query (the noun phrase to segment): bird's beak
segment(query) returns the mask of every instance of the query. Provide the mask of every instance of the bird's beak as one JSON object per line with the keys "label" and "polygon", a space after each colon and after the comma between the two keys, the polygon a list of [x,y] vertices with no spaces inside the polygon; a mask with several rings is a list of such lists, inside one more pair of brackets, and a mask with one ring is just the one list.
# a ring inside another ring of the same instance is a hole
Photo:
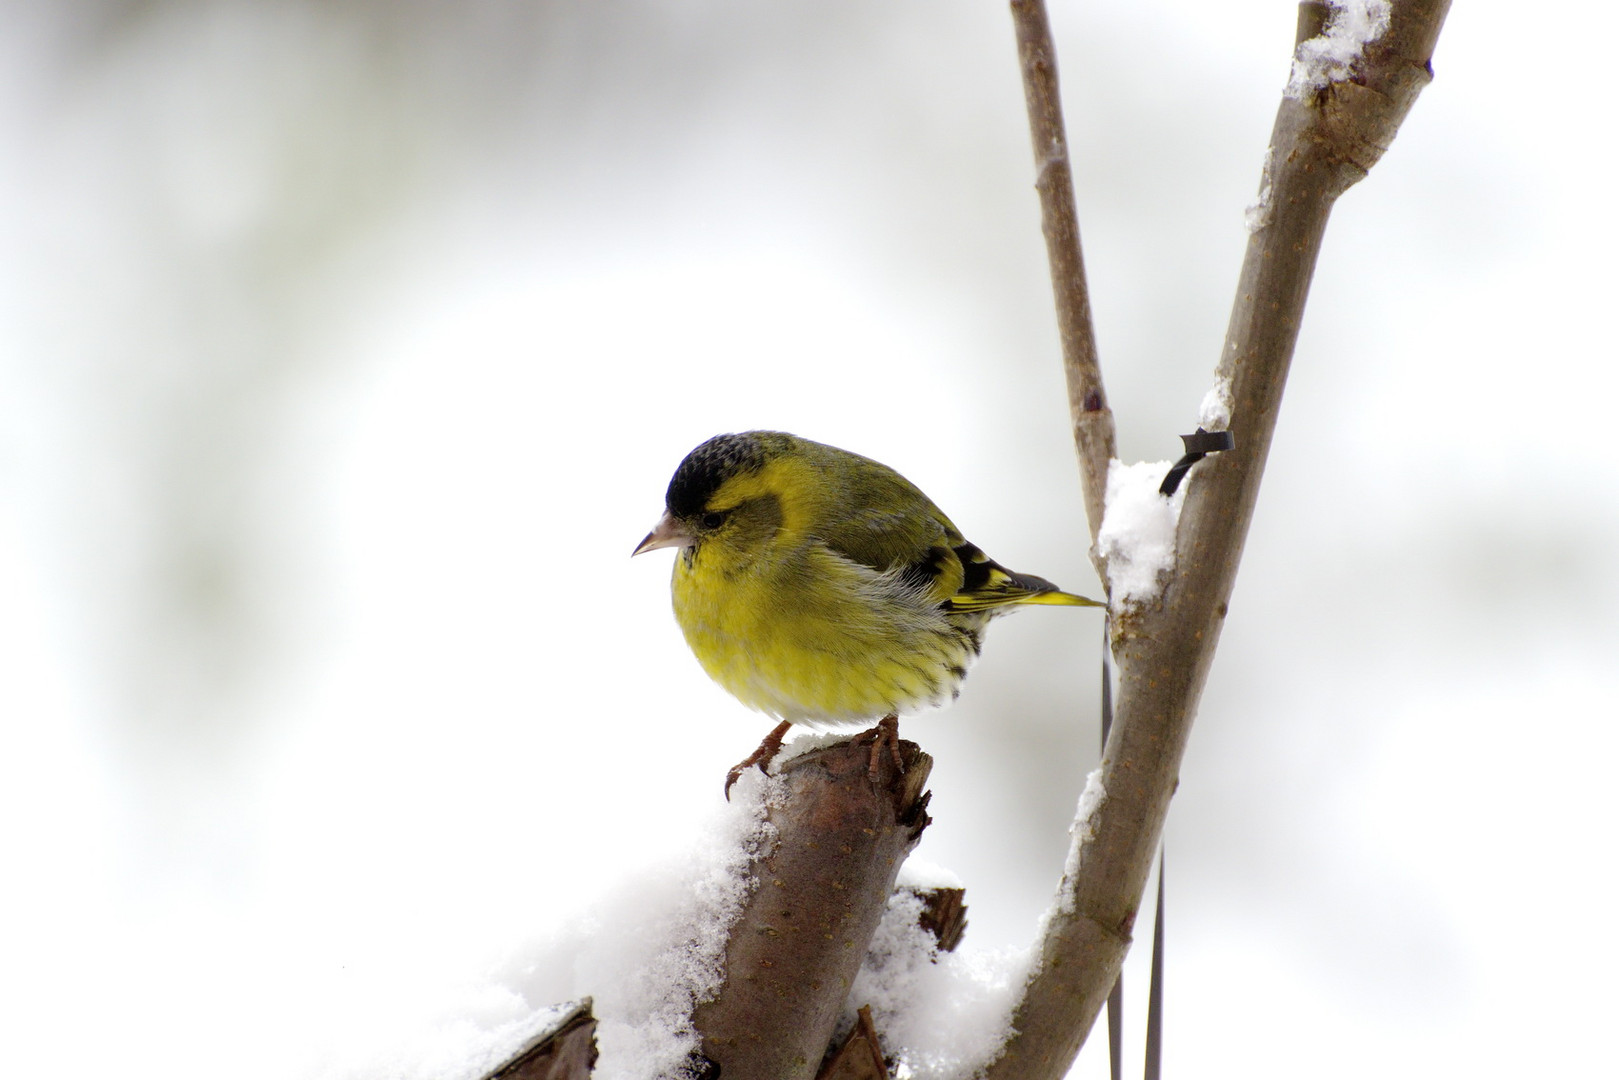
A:
{"label": "bird's beak", "polygon": [[654,528],[639,544],[632,553],[632,557],[653,550],[669,547],[686,547],[695,543],[695,538],[685,529],[683,525],[666,512],[657,523]]}

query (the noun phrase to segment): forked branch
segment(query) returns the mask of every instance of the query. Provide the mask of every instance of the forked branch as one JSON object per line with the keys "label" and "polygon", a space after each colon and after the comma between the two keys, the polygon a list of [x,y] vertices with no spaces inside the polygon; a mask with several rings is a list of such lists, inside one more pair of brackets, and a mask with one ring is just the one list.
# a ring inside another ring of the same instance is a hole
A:
{"label": "forked branch", "polygon": [[[1114,611],[1111,642],[1119,673],[1116,718],[1101,762],[1105,797],[1083,827],[1075,829],[1074,873],[1065,877],[1032,974],[1013,1015],[1014,1035],[985,1075],[996,1080],[1057,1080],[1067,1072],[1119,971],[1177,778],[1179,763],[1218,639],[1257,495],[1320,243],[1335,199],[1375,165],[1431,73],[1429,61],[1450,0],[1391,0],[1388,29],[1361,51],[1358,62],[1316,85],[1295,80],[1277,113],[1258,207],[1216,375],[1229,384],[1235,448],[1196,466],[1179,523],[1175,569],[1156,604]],[[1321,4],[1310,3],[1300,20],[1302,34],[1320,28]],[[1022,48],[1024,18],[1039,0],[1012,0]],[[1100,518],[1091,509],[1093,537]]]}

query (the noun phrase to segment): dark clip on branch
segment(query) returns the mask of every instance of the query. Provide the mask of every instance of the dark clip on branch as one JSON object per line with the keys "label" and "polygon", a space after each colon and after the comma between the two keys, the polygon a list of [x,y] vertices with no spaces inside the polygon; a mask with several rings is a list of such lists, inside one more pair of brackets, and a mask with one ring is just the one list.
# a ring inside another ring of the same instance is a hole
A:
{"label": "dark clip on branch", "polygon": [[1200,426],[1194,434],[1181,436],[1186,452],[1168,471],[1159,489],[1161,494],[1167,497],[1173,496],[1185,475],[1194,465],[1208,454],[1233,449],[1235,444],[1233,437],[1229,431],[1208,432]]}

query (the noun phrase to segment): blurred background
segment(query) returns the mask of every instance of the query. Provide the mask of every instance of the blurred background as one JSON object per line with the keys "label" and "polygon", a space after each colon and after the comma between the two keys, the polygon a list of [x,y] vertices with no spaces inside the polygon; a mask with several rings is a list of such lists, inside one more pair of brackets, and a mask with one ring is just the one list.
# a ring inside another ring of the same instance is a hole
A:
{"label": "blurred background", "polygon": [[[8,0],[0,61],[0,1071],[13,1076],[296,1077],[385,1056],[400,1018],[429,1013],[535,936],[589,911],[638,868],[679,855],[717,810],[722,776],[769,728],[705,680],[669,615],[666,553],[630,560],[683,453],[715,432],[775,426],[872,455],[910,476],[997,559],[1084,592],[1097,587],[1089,567],[1010,22],[1002,3],[466,0]],[[1619,486],[1612,475],[1614,219],[1606,69],[1571,52],[1566,25],[1606,41],[1617,15],[1596,2],[1537,21],[1501,0],[1474,0],[1450,14],[1427,89],[1383,163],[1339,203],[1318,271],[1262,498],[1171,816],[1166,1067],[1173,1076],[1574,1074],[1610,1057],[1614,724],[1619,685]],[[1053,2],[1097,331],[1125,460],[1173,458],[1211,379],[1295,24],[1289,2],[1088,4]],[[975,948],[1023,946],[1058,879],[1073,802],[1095,757],[1099,619],[1053,609],[999,622],[960,703],[905,725],[935,758],[933,824],[919,852],[965,880]],[[1145,949],[1129,963],[1131,1058],[1138,1061]],[[1098,1039],[1074,1075],[1104,1075]]]}

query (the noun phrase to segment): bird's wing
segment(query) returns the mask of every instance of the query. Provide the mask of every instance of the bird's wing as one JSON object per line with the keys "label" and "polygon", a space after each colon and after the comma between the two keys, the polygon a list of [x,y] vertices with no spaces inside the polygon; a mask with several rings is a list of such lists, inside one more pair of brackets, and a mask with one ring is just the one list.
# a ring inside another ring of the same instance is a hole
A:
{"label": "bird's wing", "polygon": [[957,529],[923,492],[890,468],[856,455],[841,452],[838,482],[825,488],[826,503],[816,515],[816,538],[834,553],[883,574],[891,574],[922,587],[940,604],[960,589],[962,570],[954,549],[965,541]]}
{"label": "bird's wing", "polygon": [[846,455],[857,460],[844,473],[845,483],[837,494],[836,512],[825,513],[820,541],[838,555],[884,574],[891,574],[925,592],[930,601],[951,612],[980,612],[1025,603],[1100,606],[1096,601],[1064,592],[1046,579],[1007,570],[966,539],[927,496],[897,472],[855,455]]}

